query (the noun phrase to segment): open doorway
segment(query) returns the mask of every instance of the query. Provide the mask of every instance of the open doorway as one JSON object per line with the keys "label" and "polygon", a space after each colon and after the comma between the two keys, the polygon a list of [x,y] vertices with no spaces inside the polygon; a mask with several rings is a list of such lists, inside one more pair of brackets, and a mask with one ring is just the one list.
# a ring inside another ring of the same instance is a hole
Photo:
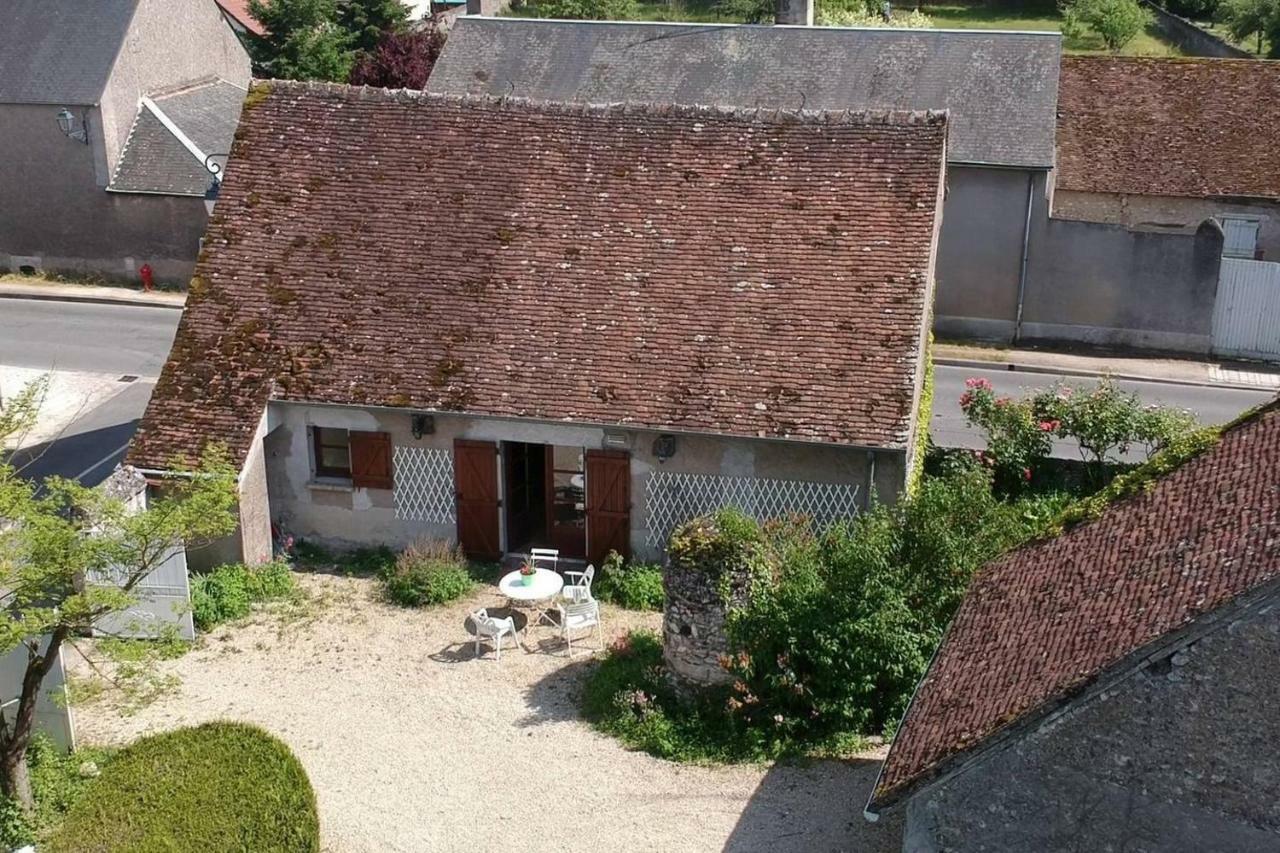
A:
{"label": "open doorway", "polygon": [[505,441],[502,446],[504,470],[504,494],[508,552],[526,552],[533,547],[548,547],[558,549],[562,557],[580,559],[586,555],[586,517],[584,467],[584,453],[582,448]]}

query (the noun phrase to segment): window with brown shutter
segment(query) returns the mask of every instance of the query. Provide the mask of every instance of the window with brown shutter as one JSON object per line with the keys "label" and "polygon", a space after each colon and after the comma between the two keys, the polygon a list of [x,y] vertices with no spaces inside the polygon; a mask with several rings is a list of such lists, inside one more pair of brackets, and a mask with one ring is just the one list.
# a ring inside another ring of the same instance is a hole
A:
{"label": "window with brown shutter", "polygon": [[352,431],[349,433],[352,483],[356,488],[389,489],[393,487],[390,434],[382,432],[370,432]]}

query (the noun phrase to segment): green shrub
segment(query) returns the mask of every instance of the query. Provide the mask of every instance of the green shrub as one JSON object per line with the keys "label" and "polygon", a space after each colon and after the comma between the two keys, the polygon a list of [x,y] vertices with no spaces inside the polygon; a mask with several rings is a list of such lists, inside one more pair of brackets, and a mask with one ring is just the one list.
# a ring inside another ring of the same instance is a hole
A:
{"label": "green shrub", "polygon": [[715,581],[729,573],[736,573],[749,567],[765,540],[759,523],[736,508],[728,507],[707,516],[695,518],[683,524],[672,533],[668,547],[668,560],[687,571],[700,571]]}
{"label": "green shrub", "polygon": [[677,760],[729,760],[769,758],[790,754],[843,754],[865,737],[896,725],[974,571],[999,554],[1048,528],[1070,498],[1057,492],[1005,502],[992,492],[992,472],[968,456],[948,462],[940,474],[923,476],[917,493],[816,534],[807,518],[778,519],[759,525],[732,511],[692,522],[673,534],[672,556],[717,575],[725,564],[748,568],[748,594],[735,597],[725,624],[731,652],[721,662],[734,678],[732,685],[689,699],[674,695],[663,672],[659,640],[640,633],[614,648],[587,682],[583,711],[597,726],[636,748]]}
{"label": "green shrub", "polygon": [[41,853],[67,853],[91,850],[103,853],[196,850],[208,852],[254,850],[305,853],[319,850],[319,828],[314,791],[299,761],[282,742],[256,727],[224,721],[143,738],[117,753],[97,777],[87,785]]}
{"label": "green shrub", "polygon": [[1154,21],[1153,13],[1136,0],[1065,0],[1062,6],[1062,32],[1066,38],[1077,40],[1083,37],[1089,29],[1095,31],[1110,51],[1117,52],[1127,44]]}
{"label": "green shrub", "polygon": [[593,593],[599,599],[633,610],[662,610],[665,600],[662,569],[659,565],[640,563],[628,563],[615,551],[611,551],[605,559],[593,584]]}
{"label": "green shrub", "polygon": [[526,16],[572,20],[625,20],[638,18],[638,8],[636,0],[534,0],[530,2],[512,3],[511,13]]}
{"label": "green shrub", "polygon": [[0,795],[0,848],[7,850],[14,850],[35,842],[35,833],[21,808],[12,800]]}
{"label": "green shrub", "polygon": [[387,597],[396,604],[409,607],[441,604],[461,598],[473,589],[475,582],[469,571],[467,561],[460,548],[442,540],[421,540],[409,546],[382,572],[381,577]]}
{"label": "green shrub", "polygon": [[247,566],[243,564],[229,564],[218,567],[209,573],[192,577],[191,585],[192,612],[196,627],[206,632],[221,623],[242,618],[248,614],[253,604],[288,597],[295,589],[295,582],[289,565],[277,561],[257,566]]}

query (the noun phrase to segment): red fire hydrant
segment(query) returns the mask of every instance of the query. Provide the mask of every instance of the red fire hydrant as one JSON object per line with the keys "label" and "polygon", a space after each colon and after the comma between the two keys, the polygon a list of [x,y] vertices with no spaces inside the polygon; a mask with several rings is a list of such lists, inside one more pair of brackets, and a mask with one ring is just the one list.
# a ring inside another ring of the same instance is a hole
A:
{"label": "red fire hydrant", "polygon": [[153,271],[149,264],[144,263],[139,272],[140,277],[144,291],[151,292],[153,289],[154,282],[153,277]]}

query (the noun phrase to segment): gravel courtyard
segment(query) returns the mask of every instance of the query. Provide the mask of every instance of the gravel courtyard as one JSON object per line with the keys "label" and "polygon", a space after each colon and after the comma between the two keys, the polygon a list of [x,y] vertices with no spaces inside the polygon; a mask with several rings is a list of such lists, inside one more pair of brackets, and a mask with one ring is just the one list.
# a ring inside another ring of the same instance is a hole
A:
{"label": "gravel courtyard", "polygon": [[[289,743],[305,766],[317,792],[325,851],[529,850],[544,851],[897,851],[901,844],[901,822],[895,818],[868,825],[860,813],[879,764],[874,759],[789,766],[684,767],[625,750],[577,717],[576,693],[590,656],[567,659],[550,626],[529,631],[529,651],[507,649],[500,663],[474,659],[463,618],[471,608],[502,604],[495,588],[486,587],[465,601],[430,611],[403,610],[378,602],[371,580],[321,575],[298,576],[312,603],[290,615],[264,615],[206,636],[194,651],[163,666],[181,682],[145,709],[124,716],[102,700],[74,709],[81,743],[120,743],[145,733],[217,719],[243,720],[261,725]],[[605,613],[606,640],[637,626],[659,627],[661,617],[609,608]]]}

